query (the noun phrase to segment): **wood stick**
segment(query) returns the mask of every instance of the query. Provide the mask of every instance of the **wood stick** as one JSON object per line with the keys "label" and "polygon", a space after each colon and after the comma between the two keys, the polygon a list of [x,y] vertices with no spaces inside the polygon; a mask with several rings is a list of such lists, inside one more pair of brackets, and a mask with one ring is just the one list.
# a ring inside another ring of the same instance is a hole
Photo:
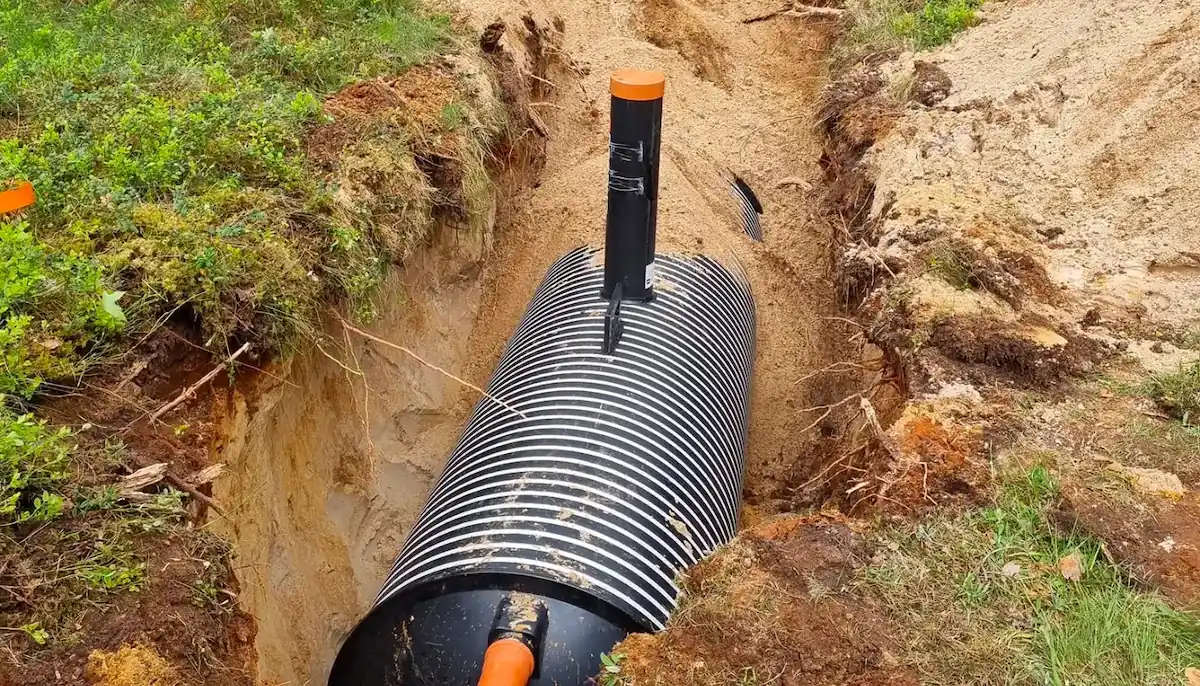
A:
{"label": "wood stick", "polygon": [[399,345],[373,335],[351,325],[335,312],[334,315],[346,329],[367,339],[405,353],[419,363],[476,392],[482,396],[515,413],[523,418],[528,418],[524,413],[502,400],[488,393],[483,389],[460,378],[442,368],[427,361],[407,347]]}
{"label": "wood stick", "polygon": [[839,8],[821,7],[799,4],[792,5],[764,14],[751,17],[741,20],[743,24],[757,23],[781,16],[800,18],[842,19],[846,10]]}
{"label": "wood stick", "polygon": [[153,424],[162,416],[184,402],[195,396],[198,389],[212,380],[229,364],[233,362],[252,347],[251,343],[247,342],[225,360],[222,364],[217,366],[198,381],[187,388],[174,399],[149,416],[149,423]]}
{"label": "wood stick", "polygon": [[[168,468],[163,477],[169,484],[186,493],[198,501],[211,508],[219,514],[223,514],[222,510],[212,498],[201,492],[189,483],[171,473]],[[133,456],[133,461],[139,470],[150,466],[152,463],[138,458],[137,456]]]}

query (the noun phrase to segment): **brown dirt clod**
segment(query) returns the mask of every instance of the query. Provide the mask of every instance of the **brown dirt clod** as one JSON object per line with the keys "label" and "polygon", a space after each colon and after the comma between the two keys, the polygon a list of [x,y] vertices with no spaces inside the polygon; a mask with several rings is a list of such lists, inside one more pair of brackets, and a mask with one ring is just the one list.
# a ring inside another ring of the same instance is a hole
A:
{"label": "brown dirt clod", "polygon": [[887,621],[874,601],[849,587],[856,567],[869,555],[868,547],[852,530],[835,521],[815,521],[811,518],[788,517],[745,530],[739,538],[690,570],[683,581],[684,597],[667,631],[654,635],[633,635],[612,651],[623,656],[621,676],[640,686],[723,686],[730,683],[776,683],[787,686],[847,684],[917,684],[915,676],[896,664]]}
{"label": "brown dirt clod", "polygon": [[123,646],[115,652],[94,651],[89,655],[85,675],[88,682],[94,686],[180,686],[184,683],[173,667],[150,647],[142,646]]}

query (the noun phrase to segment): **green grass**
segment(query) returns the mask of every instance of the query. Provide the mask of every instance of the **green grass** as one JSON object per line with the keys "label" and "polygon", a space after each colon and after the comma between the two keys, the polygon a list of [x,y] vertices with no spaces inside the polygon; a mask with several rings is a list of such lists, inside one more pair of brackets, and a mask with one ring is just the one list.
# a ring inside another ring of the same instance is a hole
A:
{"label": "green grass", "polygon": [[[0,184],[19,179],[33,182],[39,201],[21,215],[0,216],[0,628],[0,646],[10,657],[28,648],[76,643],[83,614],[106,610],[154,581],[144,557],[169,531],[174,540],[197,541],[201,532],[181,529],[183,495],[169,488],[129,500],[110,484],[128,464],[120,444],[99,438],[46,424],[28,413],[44,392],[73,388],[82,374],[118,356],[171,316],[201,331],[209,348],[224,353],[230,343],[253,340],[263,352],[281,352],[312,332],[329,303],[364,313],[387,265],[415,238],[377,216],[415,207],[429,224],[429,198],[387,192],[372,206],[362,207],[338,182],[402,174],[376,165],[362,150],[386,148],[379,158],[420,181],[405,122],[362,133],[362,149],[343,151],[331,173],[306,155],[306,137],[326,121],[321,104],[348,83],[398,73],[453,46],[448,18],[424,14],[409,0],[0,0]],[[222,591],[229,569],[213,562],[191,588],[197,605],[229,612],[233,596]],[[473,114],[454,104],[442,112],[446,129],[465,125]],[[188,554],[221,557],[208,548]]]}
{"label": "green grass", "polygon": [[852,22],[835,51],[836,60],[843,63],[855,61],[864,56],[893,49],[908,50],[925,50],[934,48],[949,42],[953,36],[977,23],[976,10],[982,6],[984,0],[848,0],[846,7],[851,12]]}
{"label": "green grass", "polygon": [[1200,418],[1200,362],[1193,362],[1181,366],[1173,372],[1152,375],[1140,390],[1167,413],[1183,422],[1184,426],[1196,426],[1196,419]]}
{"label": "green grass", "polygon": [[931,250],[925,258],[925,265],[928,272],[935,275],[958,290],[971,290],[977,288],[981,285],[974,268],[974,256],[964,247],[950,243],[946,243],[937,246]]}
{"label": "green grass", "polygon": [[[1158,597],[1134,590],[1121,570],[1106,561],[1098,543],[1087,537],[1055,531],[1046,518],[1056,499],[1057,487],[1048,470],[1038,467],[1003,479],[1005,485],[991,508],[960,515],[948,515],[911,527],[890,530],[882,536],[884,553],[863,573],[864,584],[875,590],[901,625],[908,652],[926,684],[1058,684],[1134,685],[1179,684],[1185,668],[1200,663],[1200,619],[1169,608]],[[1059,561],[1069,555],[1079,555],[1084,573],[1079,581],[1066,580],[1060,572]]]}
{"label": "green grass", "polygon": [[223,349],[229,338],[256,339],[278,349],[312,323],[323,302],[343,297],[368,298],[389,257],[367,218],[332,211],[334,189],[306,164],[303,141],[306,129],[321,120],[320,104],[328,94],[355,80],[399,72],[445,47],[449,38],[448,19],[420,14],[408,0],[81,0],[76,2],[0,0],[0,179],[25,179],[34,183],[39,199],[24,218],[0,219],[0,392],[29,398],[44,380],[74,377],[174,311],[195,317],[213,349]]}

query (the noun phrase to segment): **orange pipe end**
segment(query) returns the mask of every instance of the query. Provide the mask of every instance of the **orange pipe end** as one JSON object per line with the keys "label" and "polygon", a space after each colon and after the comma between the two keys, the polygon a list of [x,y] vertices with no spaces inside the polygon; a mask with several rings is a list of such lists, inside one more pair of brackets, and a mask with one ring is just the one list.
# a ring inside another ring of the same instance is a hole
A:
{"label": "orange pipe end", "polygon": [[527,686],[535,667],[535,659],[530,649],[521,641],[514,639],[500,639],[491,644],[485,653],[482,671],[478,686]]}
{"label": "orange pipe end", "polygon": [[0,192],[0,214],[14,212],[25,208],[35,203],[36,198],[32,184],[28,182],[23,182],[12,189]]}
{"label": "orange pipe end", "polygon": [[638,101],[650,101],[663,98],[665,91],[665,77],[661,72],[632,69],[622,69],[612,73],[610,81],[610,94],[623,100]]}

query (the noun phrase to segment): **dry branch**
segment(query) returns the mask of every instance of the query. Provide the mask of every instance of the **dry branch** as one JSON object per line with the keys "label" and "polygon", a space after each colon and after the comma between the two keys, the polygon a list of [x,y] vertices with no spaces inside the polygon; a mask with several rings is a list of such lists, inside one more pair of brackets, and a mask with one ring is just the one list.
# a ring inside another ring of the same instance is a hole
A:
{"label": "dry branch", "polygon": [[345,329],[370,340],[394,349],[404,353],[422,365],[478,393],[482,396],[526,419],[525,414],[506,402],[490,394],[483,389],[466,381],[444,369],[427,361],[410,349],[378,337],[351,325],[335,312],[334,316],[340,321]]}
{"label": "dry branch", "polygon": [[768,20],[780,16],[796,18],[808,18],[841,20],[845,14],[845,10],[840,8],[820,7],[794,3],[789,6],[765,14],[743,19],[742,24],[755,23]]}
{"label": "dry branch", "polygon": [[[163,479],[176,488],[186,493],[198,501],[211,508],[219,514],[223,514],[222,510],[211,497],[199,491],[196,487],[184,480],[172,474],[168,471],[163,472]],[[153,465],[134,456],[133,460],[139,471]]]}
{"label": "dry branch", "polygon": [[252,344],[248,342],[244,344],[221,364],[217,366],[198,381],[187,388],[174,399],[150,415],[148,423],[152,424],[165,414],[179,405],[194,397],[197,391],[213,379],[230,364],[251,348]]}
{"label": "dry branch", "polygon": [[196,486],[201,486],[213,482],[223,474],[225,469],[224,463],[216,463],[207,466],[195,472],[187,478],[187,482]]}
{"label": "dry branch", "polygon": [[167,471],[168,463],[162,462],[143,467],[124,477],[118,485],[121,497],[135,499],[143,495],[142,490],[163,480]]}

